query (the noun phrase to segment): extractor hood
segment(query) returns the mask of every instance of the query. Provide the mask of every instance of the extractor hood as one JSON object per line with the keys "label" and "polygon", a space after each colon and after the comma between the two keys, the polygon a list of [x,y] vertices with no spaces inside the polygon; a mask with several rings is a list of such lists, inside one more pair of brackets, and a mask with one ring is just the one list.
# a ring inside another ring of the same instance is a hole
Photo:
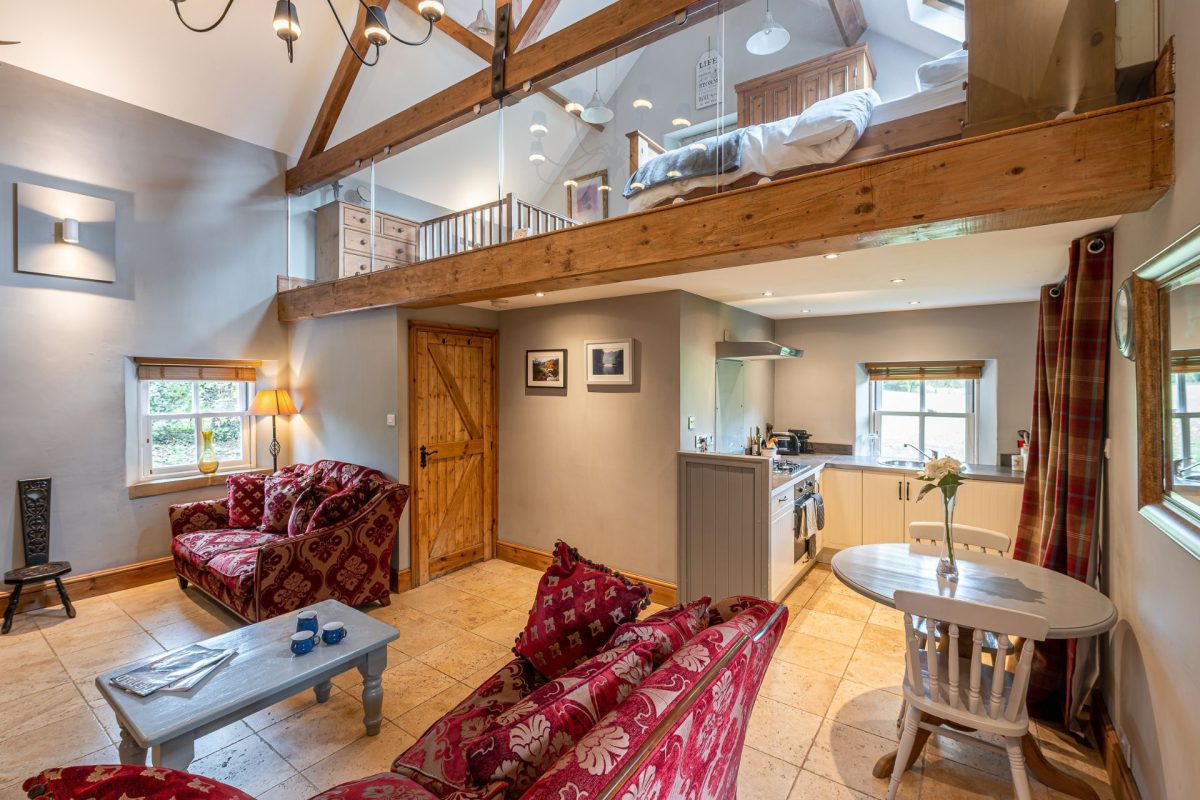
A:
{"label": "extractor hood", "polygon": [[803,351],[773,342],[767,341],[721,341],[716,343],[716,359],[721,360],[778,360],[803,357]]}

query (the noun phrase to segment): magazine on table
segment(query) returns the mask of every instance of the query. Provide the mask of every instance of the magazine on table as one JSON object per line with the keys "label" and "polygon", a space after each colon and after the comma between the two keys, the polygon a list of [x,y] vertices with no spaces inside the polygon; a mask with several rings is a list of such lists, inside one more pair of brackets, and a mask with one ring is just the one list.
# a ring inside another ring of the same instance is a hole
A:
{"label": "magazine on table", "polygon": [[199,645],[191,645],[167,654],[145,665],[110,679],[111,684],[138,696],[145,697],[159,690],[176,691],[185,691],[193,687],[236,654],[236,650],[216,650]]}

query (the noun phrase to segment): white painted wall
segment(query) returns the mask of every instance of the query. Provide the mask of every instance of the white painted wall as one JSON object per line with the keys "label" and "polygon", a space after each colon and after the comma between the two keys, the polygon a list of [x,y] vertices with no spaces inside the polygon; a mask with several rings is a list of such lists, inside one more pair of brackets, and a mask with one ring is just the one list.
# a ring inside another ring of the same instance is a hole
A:
{"label": "white painted wall", "polygon": [[[78,574],[169,555],[168,504],[221,495],[224,487],[136,500],[127,497],[128,392],[133,390],[127,358],[133,355],[262,359],[273,362],[260,387],[274,386],[274,370],[287,364],[286,330],[276,320],[273,302],[275,275],[285,272],[285,220],[281,154],[12,67],[0,65],[0,247],[0,336],[7,345],[0,355],[0,449],[0,573],[21,562],[14,482],[21,478],[52,476],[52,558],[70,560]],[[117,203],[117,282],[108,285],[13,272],[12,184],[21,180],[112,197]],[[258,421],[259,463],[268,463],[269,418]],[[286,464],[287,421],[280,418]]]}
{"label": "white painted wall", "polygon": [[[1117,605],[1121,617],[1105,652],[1104,692],[1115,723],[1131,742],[1133,772],[1144,799],[1193,797],[1200,783],[1200,762],[1195,755],[1200,736],[1200,675],[1196,668],[1200,639],[1195,610],[1200,603],[1200,562],[1137,514],[1136,409],[1133,363],[1117,355],[1114,344],[1109,381],[1109,430],[1111,449],[1105,493],[1107,504],[1104,572],[1107,590]],[[1176,99],[1176,187],[1149,212],[1127,216],[1116,226],[1116,286],[1137,266],[1200,222],[1196,211],[1200,206],[1200,82],[1200,5],[1190,0],[1163,0],[1163,35],[1175,35],[1178,83]]]}
{"label": "white painted wall", "polygon": [[858,424],[866,419],[865,375],[858,364],[875,361],[992,359],[981,382],[981,418],[994,420],[990,436],[981,426],[978,457],[982,463],[996,463],[999,453],[1015,452],[1016,429],[1031,427],[1038,305],[1034,303],[1013,304],[798,319],[776,321],[776,333],[782,343],[806,350],[803,358],[778,363],[775,382],[775,409],[777,428],[807,428],[817,442],[854,445]]}

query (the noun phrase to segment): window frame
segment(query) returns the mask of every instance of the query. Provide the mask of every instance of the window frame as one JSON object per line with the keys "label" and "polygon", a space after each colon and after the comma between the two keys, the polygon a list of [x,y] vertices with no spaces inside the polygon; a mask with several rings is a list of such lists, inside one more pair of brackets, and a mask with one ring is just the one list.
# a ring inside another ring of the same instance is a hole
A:
{"label": "window frame", "polygon": [[[202,451],[202,418],[240,418],[242,427],[243,458],[233,461],[221,460],[218,473],[257,469],[257,448],[255,438],[255,427],[247,411],[256,393],[256,381],[224,381],[208,378],[183,379],[155,378],[137,380],[138,400],[137,412],[138,422],[138,482],[148,482],[172,478],[182,478],[203,476],[196,463],[171,467],[153,468],[152,423],[159,420],[182,419],[195,419],[196,434],[195,439],[197,457]],[[188,383],[192,384],[193,412],[173,414],[152,414],[149,410],[149,385],[155,381]],[[225,412],[200,411],[199,386],[200,382],[234,382],[242,385],[243,397],[243,411]]]}
{"label": "window frame", "polygon": [[931,418],[964,418],[967,426],[965,462],[976,463],[978,451],[978,401],[980,380],[973,378],[935,378],[931,380],[963,380],[966,384],[968,410],[963,412],[939,412],[926,410],[926,380],[917,380],[920,387],[918,411],[894,411],[882,409],[882,384],[890,380],[902,380],[885,378],[881,379],[869,379],[869,405],[870,433],[880,436],[880,447],[882,453],[882,420],[884,416],[907,417],[918,417],[918,441],[914,443],[923,451],[928,452],[925,442],[926,434],[926,419]]}

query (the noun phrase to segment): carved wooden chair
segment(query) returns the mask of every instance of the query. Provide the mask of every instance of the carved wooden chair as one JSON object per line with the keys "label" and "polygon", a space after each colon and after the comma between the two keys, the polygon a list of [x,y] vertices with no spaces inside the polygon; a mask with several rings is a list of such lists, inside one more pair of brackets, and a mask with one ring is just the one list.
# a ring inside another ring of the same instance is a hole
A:
{"label": "carved wooden chair", "polygon": [[[1003,737],[1018,800],[1030,800],[1031,794],[1021,742],[1029,727],[1026,700],[1035,643],[1045,640],[1049,622],[1040,616],[953,598],[901,590],[895,593],[895,607],[904,613],[906,657],[903,691],[907,706],[902,736],[886,799],[894,800],[903,775],[931,732],[962,739],[988,749],[1000,749],[962,731],[982,731]],[[939,647],[934,637],[922,636],[914,624],[919,617],[928,620],[932,629],[946,630],[949,647]],[[985,632],[990,632],[997,642],[998,656],[991,667],[983,661]],[[960,655],[959,636],[969,629],[970,645],[966,658]],[[1003,667],[1010,652],[1016,656],[1012,673]]]}
{"label": "carved wooden chair", "polygon": [[25,566],[5,572],[3,579],[4,583],[14,587],[9,597],[0,634],[7,634],[11,629],[22,591],[26,584],[54,581],[68,617],[75,618],[76,612],[70,601],[61,577],[72,570],[70,563],[65,561],[49,561],[49,525],[51,480],[47,478],[18,481],[18,501],[20,510]]}

